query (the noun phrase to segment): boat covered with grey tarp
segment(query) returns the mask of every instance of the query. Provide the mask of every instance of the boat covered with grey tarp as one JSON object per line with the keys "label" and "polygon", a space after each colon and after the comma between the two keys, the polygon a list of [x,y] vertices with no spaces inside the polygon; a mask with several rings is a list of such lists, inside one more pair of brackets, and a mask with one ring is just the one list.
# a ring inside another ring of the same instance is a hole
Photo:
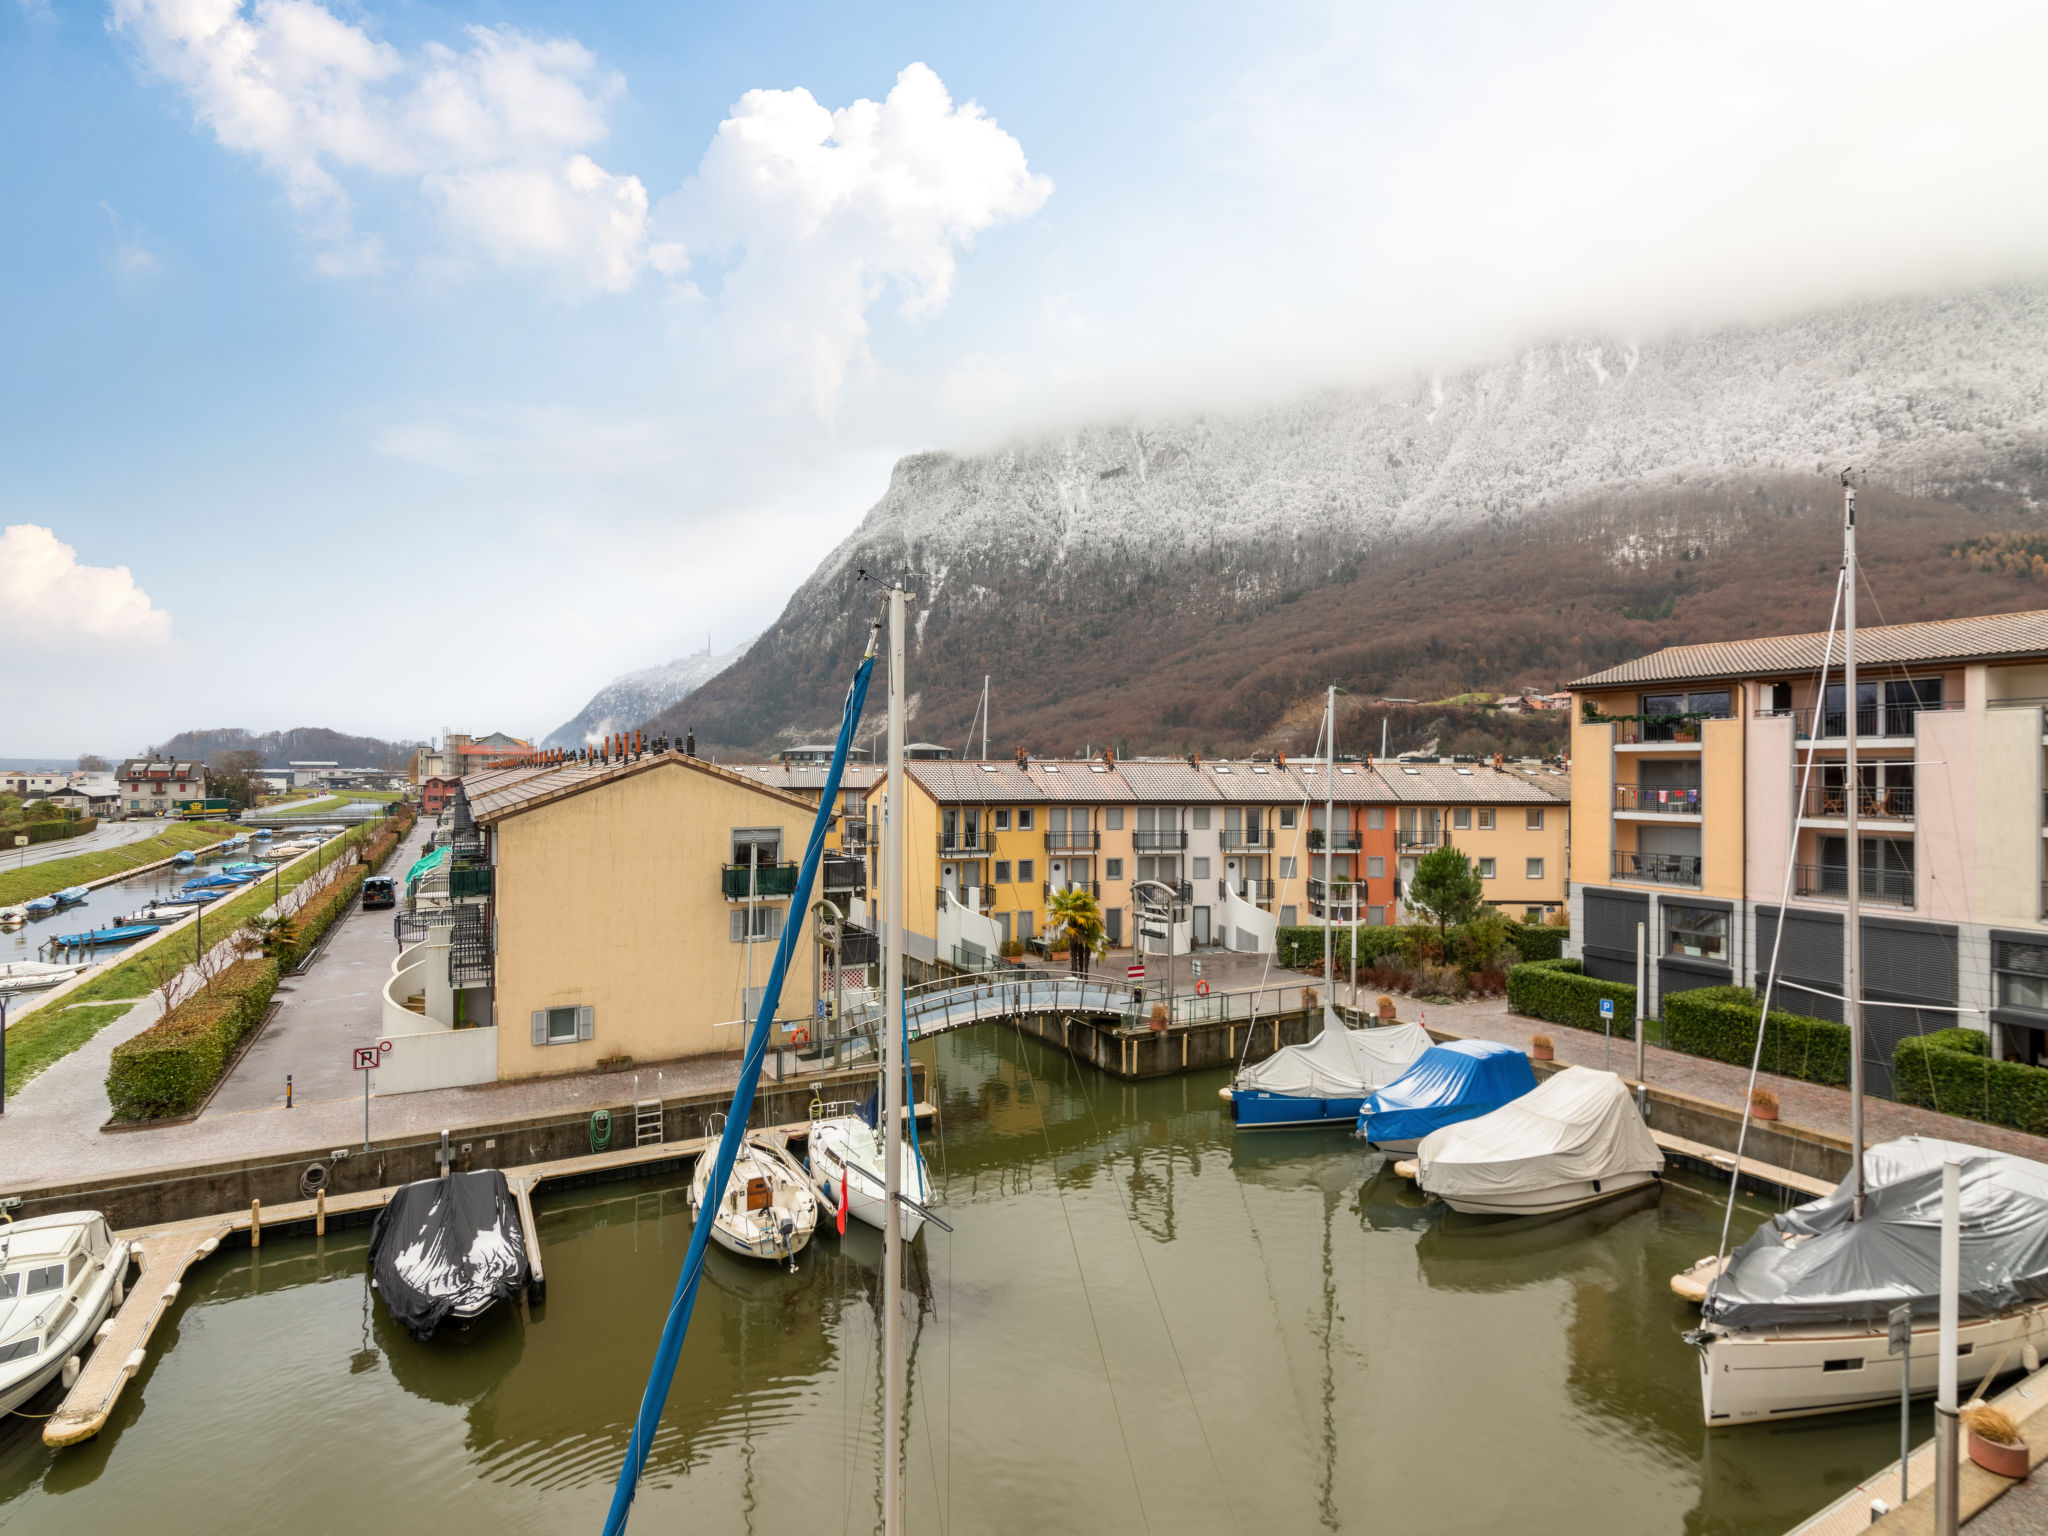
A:
{"label": "boat covered with grey tarp", "polygon": [[465,1322],[520,1291],[528,1276],[525,1240],[517,1205],[503,1172],[491,1168],[401,1185],[376,1220],[369,1245],[372,1282],[390,1312],[418,1340],[426,1340],[450,1316]]}

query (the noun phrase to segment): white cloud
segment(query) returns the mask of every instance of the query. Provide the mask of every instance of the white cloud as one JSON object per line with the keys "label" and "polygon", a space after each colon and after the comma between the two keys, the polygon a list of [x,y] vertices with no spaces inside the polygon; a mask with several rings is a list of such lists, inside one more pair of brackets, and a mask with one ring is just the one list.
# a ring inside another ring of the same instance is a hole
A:
{"label": "white cloud", "polygon": [[449,243],[505,266],[549,271],[613,292],[629,288],[650,261],[669,271],[681,265],[681,252],[656,247],[648,235],[648,197],[637,177],[610,174],[587,153],[608,135],[607,109],[625,85],[573,39],[537,39],[509,27],[470,27],[463,51],[432,43],[409,57],[311,0],[114,0],[112,27],[132,39],[149,70],[183,89],[197,115],[225,147],[256,157],[279,179],[326,271],[339,275],[380,269],[388,260],[382,240],[356,232],[349,183],[357,178],[409,181],[438,212]]}
{"label": "white cloud", "polygon": [[924,64],[911,64],[881,103],[863,99],[831,112],[804,89],[749,91],[720,127],[696,174],[668,210],[696,255],[739,253],[725,277],[722,295],[728,320],[743,328],[751,344],[801,368],[820,413],[828,414],[851,365],[865,356],[869,310],[892,283],[901,294],[900,312],[913,321],[938,313],[949,300],[957,257],[982,229],[1033,214],[1053,191],[1050,179],[1030,172],[1022,146],[974,103],[955,106],[939,77]]}
{"label": "white cloud", "polygon": [[98,567],[78,564],[75,549],[61,542],[50,528],[22,523],[0,531],[0,632],[10,633],[14,642],[39,647],[80,639],[155,644],[170,638],[171,616],[153,606],[126,566]]}

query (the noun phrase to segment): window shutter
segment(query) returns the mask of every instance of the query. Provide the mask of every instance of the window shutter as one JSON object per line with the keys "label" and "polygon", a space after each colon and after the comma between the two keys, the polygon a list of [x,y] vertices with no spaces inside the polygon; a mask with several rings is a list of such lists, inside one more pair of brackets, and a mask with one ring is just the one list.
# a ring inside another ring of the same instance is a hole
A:
{"label": "window shutter", "polygon": [[577,1008],[577,1032],[576,1036],[579,1041],[587,1041],[594,1038],[594,1007],[586,1005]]}
{"label": "window shutter", "polygon": [[784,913],[782,908],[770,908],[767,938],[771,940],[779,940],[782,932]]}
{"label": "window shutter", "polygon": [[729,912],[729,927],[730,941],[736,943],[740,942],[744,939],[745,909],[737,908]]}
{"label": "window shutter", "polygon": [[547,1010],[536,1010],[531,1013],[531,1043],[536,1046],[545,1046],[548,1042]]}

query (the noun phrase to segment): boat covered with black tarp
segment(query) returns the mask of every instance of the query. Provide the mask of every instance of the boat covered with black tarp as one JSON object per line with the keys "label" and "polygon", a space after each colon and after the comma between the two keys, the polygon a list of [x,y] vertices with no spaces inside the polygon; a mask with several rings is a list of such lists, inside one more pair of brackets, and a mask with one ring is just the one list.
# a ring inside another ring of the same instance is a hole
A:
{"label": "boat covered with black tarp", "polygon": [[395,1320],[405,1326],[415,1340],[426,1341],[447,1318],[468,1321],[518,1292],[528,1278],[525,1239],[517,1205],[502,1171],[489,1169],[418,1181],[400,1187],[374,1222],[370,1246],[372,1282]]}

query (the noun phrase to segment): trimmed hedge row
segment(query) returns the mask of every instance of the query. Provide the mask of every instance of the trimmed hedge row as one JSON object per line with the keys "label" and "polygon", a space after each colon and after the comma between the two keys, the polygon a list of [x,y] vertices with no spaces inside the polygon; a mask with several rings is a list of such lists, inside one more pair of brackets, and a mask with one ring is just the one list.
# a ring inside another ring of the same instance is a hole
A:
{"label": "trimmed hedge row", "polygon": [[1952,1028],[1902,1040],[1895,1047],[1893,1061],[1894,1100],[2035,1134],[2048,1134],[2048,1069],[2016,1062],[1992,1060],[1985,1053],[1985,1037],[1975,1030]]}
{"label": "trimmed hedge row", "polygon": [[1526,962],[1554,961],[1562,958],[1563,946],[1569,936],[1569,927],[1540,923],[1510,923],[1509,928],[1511,941]]}
{"label": "trimmed hedge row", "polygon": [[[1753,990],[1732,985],[1666,993],[1663,999],[1663,1043],[1671,1049],[1745,1068],[1749,1067],[1757,1048],[1759,1001]],[[1832,1086],[1847,1086],[1850,1071],[1851,1035],[1846,1025],[1773,1009],[1766,1027],[1760,1061],[1762,1071]]]}
{"label": "trimmed hedge row", "polygon": [[96,829],[99,820],[92,817],[58,818],[33,820],[10,830],[26,835],[31,845],[66,839],[83,835]]}
{"label": "trimmed hedge row", "polygon": [[1581,962],[1574,959],[1527,962],[1511,967],[1507,977],[1510,1010],[1534,1018],[1600,1033],[1607,1031],[1598,1009],[1601,998],[1613,998],[1615,1033],[1633,1032],[1636,989],[1633,984],[1603,981],[1584,975]]}
{"label": "trimmed hedge row", "polygon": [[106,1084],[115,1117],[132,1120],[170,1118],[193,1111],[218,1079],[235,1047],[262,1018],[277,984],[279,969],[274,959],[251,959],[238,962],[219,975],[211,988],[186,999],[155,1025],[115,1048]]}
{"label": "trimmed hedge row", "polygon": [[[1433,925],[1339,927],[1334,925],[1331,930],[1333,961],[1340,968],[1348,968],[1352,958],[1352,941],[1355,931],[1358,965],[1363,970],[1384,957],[1404,955],[1412,932],[1425,931],[1433,939],[1437,934]],[[1318,925],[1279,928],[1276,939],[1276,963],[1286,969],[1319,970],[1323,960],[1323,929]],[[1545,924],[1510,924],[1506,925],[1510,941],[1525,961],[1554,961],[1560,957],[1563,942],[1569,937],[1569,929]]]}

